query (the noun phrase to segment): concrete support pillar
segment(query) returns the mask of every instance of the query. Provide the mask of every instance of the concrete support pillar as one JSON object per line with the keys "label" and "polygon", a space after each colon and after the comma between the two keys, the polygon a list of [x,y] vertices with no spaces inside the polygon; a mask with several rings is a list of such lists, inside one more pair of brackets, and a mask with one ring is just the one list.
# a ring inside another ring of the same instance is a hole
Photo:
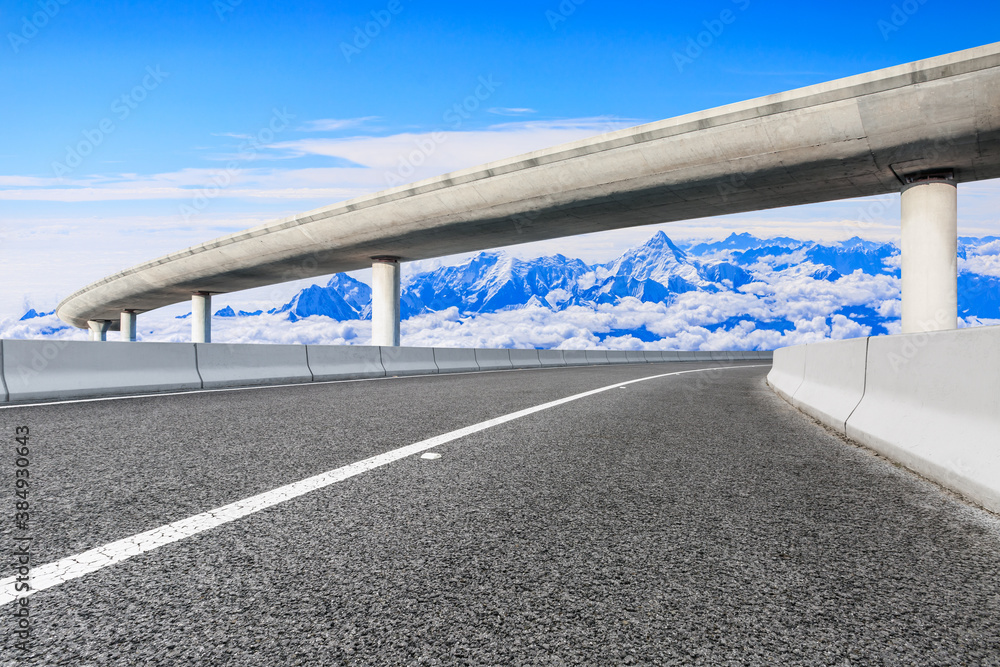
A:
{"label": "concrete support pillar", "polygon": [[401,290],[399,257],[373,257],[372,300],[372,344],[380,346],[400,346],[400,298]]}
{"label": "concrete support pillar", "polygon": [[192,342],[197,343],[211,343],[211,293],[199,292],[192,295]]}
{"label": "concrete support pillar", "polygon": [[902,316],[902,332],[909,333],[956,329],[957,325],[957,186],[950,173],[945,173],[910,177],[901,194]]}
{"label": "concrete support pillar", "polygon": [[120,336],[122,341],[129,342],[135,342],[137,339],[137,327],[136,312],[132,310],[126,310],[121,312],[120,329]]}
{"label": "concrete support pillar", "polygon": [[90,338],[91,341],[107,341],[107,333],[111,325],[111,321],[105,320],[89,320],[88,323]]}

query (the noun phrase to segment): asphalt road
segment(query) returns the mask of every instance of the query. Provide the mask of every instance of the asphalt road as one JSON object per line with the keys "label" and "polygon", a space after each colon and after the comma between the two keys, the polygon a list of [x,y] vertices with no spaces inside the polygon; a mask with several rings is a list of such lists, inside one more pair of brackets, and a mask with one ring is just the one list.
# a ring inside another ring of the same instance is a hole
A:
{"label": "asphalt road", "polygon": [[[12,442],[16,425],[31,428],[31,529],[37,566],[443,433],[596,388],[678,370],[710,370],[629,384],[526,416],[435,447],[439,459],[406,458],[34,594],[29,600],[33,659],[16,647],[14,603],[0,608],[1,664],[90,665],[775,665],[1000,665],[1000,520],[825,430],[784,403],[764,383],[766,367],[712,370],[710,364],[687,363],[535,370],[379,380],[0,409],[0,435]],[[5,446],[3,494],[14,504],[14,448]],[[13,560],[13,512],[3,511],[4,564]]]}

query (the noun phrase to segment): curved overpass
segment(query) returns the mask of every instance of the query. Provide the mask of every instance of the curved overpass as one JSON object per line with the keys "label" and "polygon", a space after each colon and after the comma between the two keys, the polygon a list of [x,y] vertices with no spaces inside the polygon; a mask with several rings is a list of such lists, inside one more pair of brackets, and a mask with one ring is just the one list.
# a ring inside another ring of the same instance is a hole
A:
{"label": "curved overpass", "polygon": [[[350,200],[229,235],[121,271],[76,291],[58,306],[59,318],[81,328],[96,320],[115,326],[125,312],[142,312],[182,301],[197,293],[217,294],[371,266],[373,259],[384,256],[404,261],[618,228],[897,192],[932,171],[949,184],[1000,177],[1000,42],[955,53],[635,127],[448,174]],[[398,304],[398,264],[394,276]]]}

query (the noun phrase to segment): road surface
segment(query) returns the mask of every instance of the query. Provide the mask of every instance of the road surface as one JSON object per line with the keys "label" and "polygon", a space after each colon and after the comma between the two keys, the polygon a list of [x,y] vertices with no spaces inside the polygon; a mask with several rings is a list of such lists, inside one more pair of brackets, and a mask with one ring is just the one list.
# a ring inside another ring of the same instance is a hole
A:
{"label": "road surface", "polygon": [[[22,532],[4,511],[5,563],[14,563],[14,536],[30,535],[34,570],[159,527],[417,443],[421,451],[326,480],[314,490],[200,531],[36,592],[28,600],[31,652],[18,650],[16,600],[0,608],[4,665],[538,665],[809,664],[821,665],[1000,664],[1000,520],[827,431],[783,402],[766,386],[760,361],[562,368],[387,379],[17,407],[0,410],[0,434],[7,438],[4,493],[14,507],[14,429],[30,427],[30,528]],[[479,431],[452,433],[477,424]]]}

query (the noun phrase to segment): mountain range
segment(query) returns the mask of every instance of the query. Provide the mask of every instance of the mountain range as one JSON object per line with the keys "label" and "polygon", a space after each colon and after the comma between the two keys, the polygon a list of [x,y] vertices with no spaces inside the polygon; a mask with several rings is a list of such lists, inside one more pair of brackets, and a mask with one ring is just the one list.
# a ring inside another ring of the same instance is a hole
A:
{"label": "mountain range", "polygon": [[[661,231],[639,247],[631,249],[611,262],[593,265],[561,254],[524,260],[497,251],[482,252],[462,263],[408,276],[402,287],[401,311],[402,319],[455,308],[462,317],[537,307],[559,311],[575,306],[593,309],[631,297],[641,302],[671,304],[683,293],[747,293],[747,287],[755,284],[768,285],[806,278],[833,284],[851,277],[882,276],[899,281],[899,248],[894,244],[868,241],[857,237],[831,244],[811,243],[785,237],[763,239],[747,233],[731,235],[724,240],[681,247]],[[371,288],[346,274],[335,274],[324,286],[313,285],[299,292],[289,302],[269,310],[269,314],[285,314],[292,322],[316,316],[342,321],[371,319]],[[1000,277],[963,271],[959,276],[961,316],[1000,319]],[[877,334],[890,332],[889,322],[899,317],[880,312],[876,304],[842,304],[826,314],[831,318],[841,315]],[[785,332],[796,328],[796,323],[787,317],[753,318],[756,327]],[[959,256],[966,260],[970,251],[997,242],[997,237],[961,238]],[[706,327],[710,330],[734,326],[751,315],[747,313],[730,316]],[[630,332],[642,340],[650,340],[650,333],[643,328]],[[221,317],[238,316],[230,307],[215,313]],[[243,316],[259,315],[240,311]]]}
{"label": "mountain range", "polygon": [[[591,263],[559,254],[524,260],[499,251],[481,252],[460,263],[408,274],[404,265],[401,308],[408,344],[553,347],[607,346],[616,350],[650,346],[672,349],[765,349],[817,340],[899,332],[900,305],[900,255],[897,245],[856,238],[830,243],[810,242],[784,237],[761,238],[745,232],[714,242],[676,243],[660,231],[643,244],[606,263]],[[302,289],[287,302],[249,312],[226,305],[216,312],[218,335],[245,342],[365,342],[372,297],[370,286],[345,274],[335,274],[327,282]],[[963,326],[1000,323],[1000,237],[959,238],[959,312]],[[30,310],[21,319],[22,327],[8,326],[14,336],[72,334],[50,313]],[[159,323],[141,333],[149,339],[185,340],[188,334],[178,321],[178,327]],[[152,313],[141,321],[156,323]]]}

